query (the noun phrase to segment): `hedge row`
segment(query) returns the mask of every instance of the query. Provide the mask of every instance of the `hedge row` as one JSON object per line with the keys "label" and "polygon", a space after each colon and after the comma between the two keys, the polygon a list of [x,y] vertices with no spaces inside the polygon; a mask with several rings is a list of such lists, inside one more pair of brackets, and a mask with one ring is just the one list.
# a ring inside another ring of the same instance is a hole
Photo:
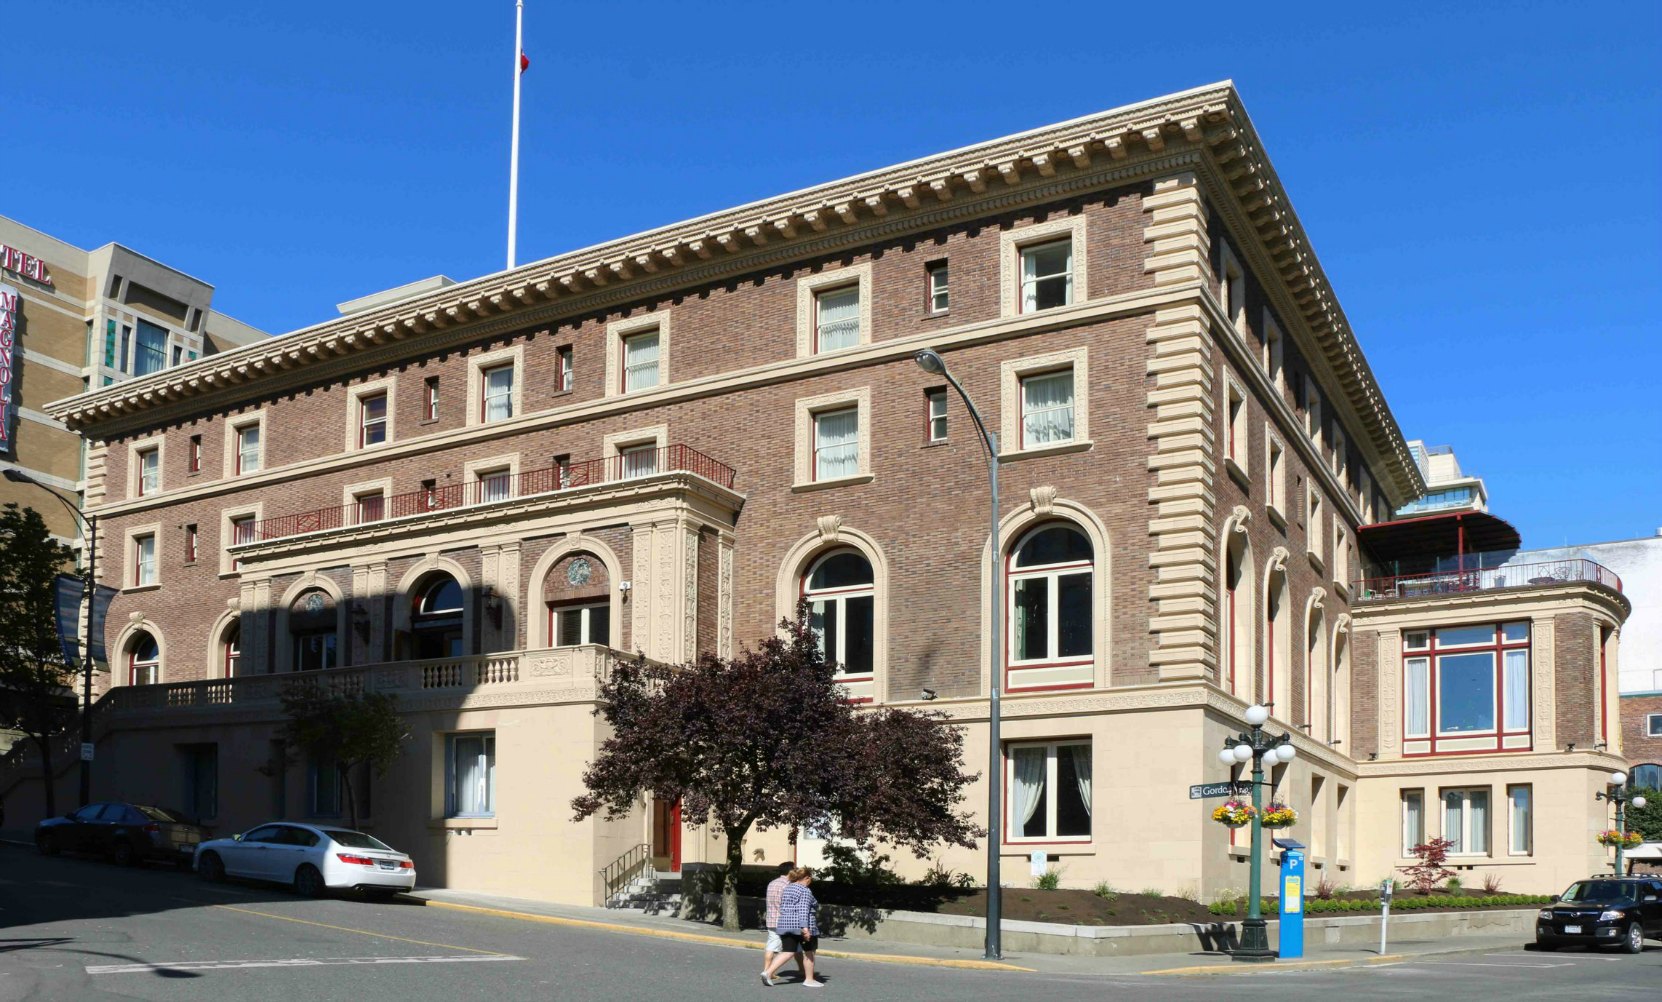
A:
{"label": "hedge row", "polygon": [[[1461,909],[1503,906],[1519,906],[1547,903],[1556,899],[1551,895],[1490,895],[1486,896],[1431,896],[1425,897],[1407,896],[1395,898],[1392,905],[1394,911]],[[1376,912],[1380,911],[1380,902],[1376,899],[1317,899],[1305,900],[1304,907],[1306,914]],[[1244,913],[1246,902],[1242,899],[1215,902],[1207,908],[1212,915],[1237,916]],[[1262,898],[1261,909],[1265,914],[1276,914],[1279,909],[1278,899]]]}

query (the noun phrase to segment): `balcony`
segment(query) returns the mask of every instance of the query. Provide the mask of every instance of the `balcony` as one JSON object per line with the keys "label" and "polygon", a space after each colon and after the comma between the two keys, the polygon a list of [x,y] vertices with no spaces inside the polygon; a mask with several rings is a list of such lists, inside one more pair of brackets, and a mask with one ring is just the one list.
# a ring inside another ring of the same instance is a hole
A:
{"label": "balcony", "polygon": [[1469,554],[1464,559],[1466,566],[1390,576],[1358,579],[1353,592],[1357,603],[1417,598],[1572,583],[1587,583],[1603,586],[1619,593],[1622,589],[1620,578],[1612,571],[1593,561],[1579,558],[1527,563],[1502,563],[1492,566],[1483,566],[1482,554]]}
{"label": "balcony", "polygon": [[251,528],[240,531],[232,545],[259,542],[464,509],[670,473],[690,473],[730,490],[734,486],[735,470],[683,444],[657,448],[628,449],[618,456],[588,460],[511,475],[507,473],[482,474],[473,482],[439,486],[396,495],[365,497],[352,503],[277,516],[252,523]]}

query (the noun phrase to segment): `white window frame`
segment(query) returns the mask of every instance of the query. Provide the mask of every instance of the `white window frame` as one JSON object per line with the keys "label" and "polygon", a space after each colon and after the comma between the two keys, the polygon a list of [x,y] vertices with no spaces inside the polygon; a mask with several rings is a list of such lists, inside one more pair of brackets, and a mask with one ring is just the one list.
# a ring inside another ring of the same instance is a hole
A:
{"label": "white window frame", "polygon": [[[660,310],[621,320],[610,322],[606,328],[606,396],[611,397],[642,392],[670,384],[671,342],[671,314],[669,310]],[[647,334],[655,330],[658,337],[657,365],[658,371],[657,380],[653,384],[631,387],[628,383],[629,375],[626,361],[627,341]],[[557,373],[557,379],[564,379],[564,373]],[[556,364],[557,370],[561,363],[557,358]]]}
{"label": "white window frame", "polygon": [[[366,525],[385,520],[391,516],[386,505],[392,494],[392,478],[384,478],[376,480],[348,485],[342,488],[343,506],[350,508],[349,525]],[[381,514],[378,518],[364,519],[363,514],[363,506],[365,502],[378,497],[380,501]]]}
{"label": "white window frame", "polygon": [[219,533],[220,547],[219,575],[223,578],[240,574],[241,569],[239,563],[228,551],[228,547],[235,544],[235,523],[237,519],[251,518],[256,529],[263,516],[263,501],[253,505],[227,509],[220,511],[220,529]]}
{"label": "white window frame", "polygon": [[[444,754],[444,814],[446,818],[495,818],[497,803],[496,791],[495,730],[450,733],[445,735]],[[486,811],[460,812],[458,806],[456,760],[458,739],[477,739],[481,741],[480,752],[487,760],[486,793]]]}
{"label": "white window frame", "polygon": [[[1405,788],[1399,790],[1399,837],[1401,841],[1400,852],[1401,858],[1411,858],[1413,846],[1426,842],[1427,823],[1426,818],[1426,792],[1424,788]],[[1411,799],[1417,800],[1419,812],[1417,834],[1410,832],[1410,817],[1407,805]]]}
{"label": "white window frame", "polygon": [[950,264],[948,260],[943,259],[931,262],[926,266],[926,312],[932,316],[950,312]]}
{"label": "white window frame", "polygon": [[[812,617],[812,606],[817,602],[836,607],[835,620],[837,626],[835,637],[817,631],[825,659],[838,665],[837,680],[869,680],[875,677],[877,653],[876,635],[877,619],[876,596],[876,568],[865,554],[858,549],[843,547],[821,553],[805,567],[799,582],[801,597],[808,605]],[[848,600],[859,598],[872,598],[872,665],[869,671],[850,674],[846,664],[849,617]],[[831,588],[813,589],[810,584],[814,572],[826,561],[843,554],[853,554],[865,562],[873,577],[870,583]]]}
{"label": "white window frame", "polygon": [[556,393],[565,393],[574,390],[574,345],[564,345],[556,348]]}
{"label": "white window frame", "polygon": [[153,526],[128,531],[130,563],[129,587],[134,589],[153,587],[160,585],[159,561],[160,549],[159,527]]}
{"label": "white window frame", "polygon": [[[1082,526],[1069,522],[1045,522],[1032,527],[1016,539],[1005,554],[1004,592],[1006,632],[1005,655],[1007,669],[1094,663],[1098,644],[1096,625],[1097,600],[1102,583],[1096,574],[1097,558],[1094,544]],[[1016,605],[1017,584],[1032,580],[1045,580],[1048,615],[1045,657],[1022,659],[1017,657]],[[1081,575],[1088,576],[1091,599],[1087,612],[1091,651],[1085,654],[1060,655],[1059,647],[1061,627],[1060,578]],[[1093,549],[1090,561],[1040,565],[1018,568],[1015,563],[1018,552],[1036,533],[1061,525],[1079,534]]]}
{"label": "white window frame", "polygon": [[[266,432],[266,413],[263,409],[238,415],[226,422],[224,469],[224,475],[227,479],[261,471],[267,468],[266,456],[268,443]],[[255,455],[255,467],[248,470],[243,462],[241,445],[243,431],[250,428],[257,429],[259,442]]]}
{"label": "white window frame", "polygon": [[[1439,792],[1439,824],[1442,829],[1442,837],[1456,842],[1461,848],[1457,851],[1451,848],[1449,857],[1486,857],[1492,855],[1492,850],[1495,826],[1493,789],[1488,786],[1442,788]],[[1472,842],[1472,816],[1471,797],[1472,793],[1482,793],[1485,799],[1486,823],[1483,844],[1479,849],[1468,848]],[[1449,795],[1461,795],[1460,820],[1461,830],[1456,838],[1447,830],[1448,818],[1448,799]]]}
{"label": "white window frame", "polygon": [[1007,318],[1021,316],[1022,253],[1024,249],[1062,239],[1072,240],[1071,289],[1069,305],[1076,305],[1089,300],[1088,277],[1087,229],[1085,216],[1081,214],[1002,231],[1000,235],[1000,315]]}
{"label": "white window frame", "polygon": [[[948,413],[948,390],[944,388],[935,388],[926,391],[926,443],[931,444],[939,444],[948,441],[949,430]],[[935,433],[938,424],[939,434]]]}
{"label": "white window frame", "polygon": [[1264,339],[1262,362],[1266,374],[1279,393],[1284,394],[1286,389],[1284,351],[1285,339],[1280,327],[1267,310],[1263,313]]}
{"label": "white window frame", "polygon": [[[506,348],[473,356],[468,359],[468,385],[466,425],[471,427],[487,424],[498,424],[520,418],[526,413],[523,401],[525,378],[525,369],[522,345],[517,344]],[[510,416],[487,422],[485,418],[485,373],[506,365],[512,365],[513,383],[509,397],[511,412]]]}
{"label": "white window frame", "polygon": [[1246,394],[1242,386],[1230,374],[1224,378],[1224,394],[1221,412],[1222,427],[1220,440],[1223,445],[1223,457],[1227,468],[1242,482],[1250,482],[1250,464],[1249,413]]}
{"label": "white window frame", "polygon": [[667,446],[668,434],[667,425],[658,425],[642,428],[632,429],[607,435],[603,440],[603,455],[607,461],[607,478],[630,479],[637,476],[647,476],[666,471],[658,467],[651,473],[624,474],[629,455],[635,450],[646,448],[657,450],[656,455],[660,457]]}
{"label": "white window frame", "polygon": [[[1404,739],[1428,740],[1432,738],[1432,721],[1433,715],[1431,685],[1431,654],[1429,650],[1422,653],[1418,652],[1404,660],[1403,676],[1404,696],[1403,713]],[[1415,689],[1420,690],[1419,698],[1424,711],[1424,728],[1414,728],[1410,722],[1412,718],[1410,711]]]}
{"label": "white window frame", "polygon": [[[860,444],[860,413],[857,405],[847,406],[816,411],[812,414],[814,462],[813,475],[815,482],[847,478],[850,474],[827,475],[822,466],[822,460],[830,449],[845,450],[850,448],[854,450],[854,469],[858,470],[860,462],[859,448]],[[841,417],[852,416],[855,426],[852,441],[841,442],[833,446],[825,443],[822,436],[823,422],[832,417]]]}
{"label": "white window frame", "polygon": [[[1507,819],[1507,854],[1511,856],[1533,856],[1534,800],[1532,783],[1513,783],[1506,786]],[[1519,795],[1520,791],[1523,795],[1522,800],[1523,824],[1519,826]]]}
{"label": "white window frame", "polygon": [[1322,392],[1313,375],[1306,373],[1302,380],[1302,385],[1304,398],[1302,402],[1305,412],[1305,430],[1316,451],[1318,458],[1322,457],[1323,445],[1323,433],[1324,425],[1322,415]]}
{"label": "white window frame", "polygon": [[[873,479],[871,463],[871,387],[866,386],[795,400],[795,419],[794,492],[868,482]],[[857,472],[851,475],[829,479],[816,479],[817,414],[845,410],[851,407],[857,410]]]}
{"label": "white window frame", "polygon": [[[1021,749],[1041,748],[1045,750],[1046,761],[1045,790],[1046,834],[1038,836],[1016,835],[1019,825],[1013,815],[1015,801],[1014,797],[1007,797],[1005,807],[1004,842],[1008,844],[1075,844],[1090,843],[1094,837],[1094,812],[1096,759],[1093,739],[1087,737],[1074,739],[1060,739],[1049,741],[1012,741],[1005,744],[1005,790],[1010,791],[1015,789],[1016,750]],[[1087,815],[1090,819],[1092,832],[1085,835],[1057,835],[1056,811],[1058,798],[1054,794],[1059,773],[1058,759],[1062,749],[1077,746],[1090,747],[1093,777],[1092,804],[1088,805]]]}
{"label": "white window frame", "polygon": [[[1093,444],[1090,435],[1090,399],[1088,391],[1091,386],[1088,349],[1081,347],[1001,362],[1000,409],[1000,459],[1015,459],[1088,449]],[[1071,371],[1073,379],[1073,436],[1071,440],[1030,447],[1025,446],[1024,420],[1025,416],[1023,382],[1027,377],[1048,375],[1064,370]]]}
{"label": "white window frame", "polygon": [[862,262],[852,266],[804,275],[797,279],[796,329],[798,358],[806,358],[820,354],[817,343],[818,309],[818,294],[823,291],[831,291],[851,285],[857,287],[858,299],[859,333],[856,345],[836,350],[830,354],[854,350],[872,342],[872,267],[870,262]]}
{"label": "white window frame", "polygon": [[1647,737],[1662,737],[1662,713],[1652,713],[1647,715]]}
{"label": "white window frame", "polygon": [[[348,453],[367,448],[381,448],[395,442],[396,376],[348,387],[347,427],[344,442]],[[386,401],[385,416],[382,422],[384,437],[381,443],[367,444],[365,438],[367,427],[364,420],[364,400],[378,395],[384,395]]]}
{"label": "white window frame", "polygon": [[1333,518],[1332,562],[1333,566],[1332,580],[1335,587],[1341,594],[1348,595],[1350,584],[1348,579],[1350,567],[1348,535],[1344,524],[1336,508]]}
{"label": "white window frame", "polygon": [[437,421],[439,417],[440,397],[440,376],[424,377],[423,388],[423,404],[424,422],[430,422]]}
{"label": "white window frame", "polygon": [[1312,479],[1305,487],[1306,503],[1306,535],[1307,555],[1311,562],[1319,568],[1325,564],[1325,543],[1326,533],[1324,508],[1320,492]]}
{"label": "white window frame", "polygon": [[497,503],[485,500],[485,482],[492,477],[505,474],[508,478],[507,497],[499,500],[511,499],[514,495],[514,489],[520,470],[520,455],[515,453],[477,459],[464,464],[464,483],[468,485],[472,497],[467,498],[467,504]]}
{"label": "white window frame", "polygon": [[[571,647],[591,644],[597,642],[592,639],[592,620],[595,609],[603,611],[608,620],[608,643],[615,638],[615,631],[610,628],[613,624],[612,608],[608,599],[593,602],[576,604],[551,605],[548,610],[551,620],[549,627],[551,647]],[[580,617],[579,639],[573,644],[562,643],[559,635],[560,613],[575,611],[582,613]]]}
{"label": "white window frame", "polygon": [[135,455],[137,460],[135,497],[149,497],[161,493],[161,452],[159,444],[138,450]]}

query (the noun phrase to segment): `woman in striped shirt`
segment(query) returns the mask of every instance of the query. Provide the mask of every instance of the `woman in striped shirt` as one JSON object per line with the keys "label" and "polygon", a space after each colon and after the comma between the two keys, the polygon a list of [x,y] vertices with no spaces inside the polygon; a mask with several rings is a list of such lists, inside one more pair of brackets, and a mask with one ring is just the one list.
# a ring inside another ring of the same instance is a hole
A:
{"label": "woman in striped shirt", "polygon": [[818,902],[808,887],[814,876],[811,868],[799,867],[788,873],[789,882],[781,893],[777,923],[775,929],[781,939],[781,949],[771,965],[761,974],[764,985],[775,985],[774,975],[799,949],[805,978],[802,983],[804,987],[822,987],[824,983],[816,980],[814,970],[818,933],[817,918]]}

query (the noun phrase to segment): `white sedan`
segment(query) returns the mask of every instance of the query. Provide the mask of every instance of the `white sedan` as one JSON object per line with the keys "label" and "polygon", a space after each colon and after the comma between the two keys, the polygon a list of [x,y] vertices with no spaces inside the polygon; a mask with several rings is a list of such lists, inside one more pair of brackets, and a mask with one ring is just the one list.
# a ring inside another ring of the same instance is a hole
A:
{"label": "white sedan", "polygon": [[267,824],[233,837],[200,842],[195,853],[195,867],[201,878],[215,883],[229,876],[286,883],[302,896],[318,896],[328,889],[356,888],[372,895],[385,896],[414,888],[415,870],[409,855],[394,850],[370,835],[348,829],[287,822]]}

